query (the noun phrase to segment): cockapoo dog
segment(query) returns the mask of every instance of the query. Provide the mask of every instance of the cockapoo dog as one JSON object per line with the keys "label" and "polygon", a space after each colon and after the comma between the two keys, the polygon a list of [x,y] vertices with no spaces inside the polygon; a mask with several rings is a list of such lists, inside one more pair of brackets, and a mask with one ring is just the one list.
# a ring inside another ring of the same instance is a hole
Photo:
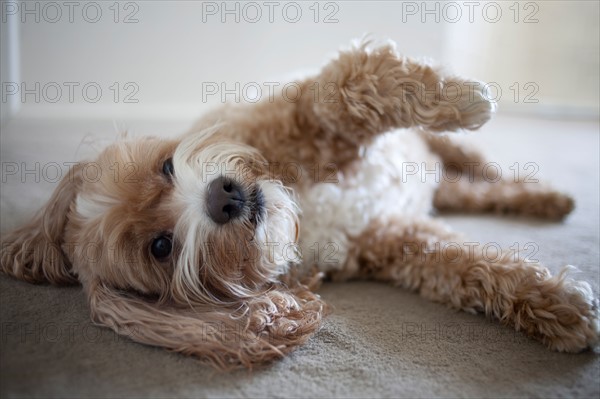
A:
{"label": "cockapoo dog", "polygon": [[[571,198],[539,185],[500,179],[476,151],[460,145],[439,132],[477,129],[489,119],[495,108],[484,94],[483,85],[454,76],[445,76],[432,67],[398,55],[391,44],[375,46],[364,43],[341,53],[315,76],[292,85],[281,96],[253,104],[226,106],[203,117],[190,131],[177,139],[123,138],[106,148],[92,164],[80,163],[63,179],[44,208],[26,225],[2,237],[1,271],[29,283],[82,284],[88,296],[92,320],[140,342],[194,355],[220,368],[257,365],[283,356],[308,340],[319,328],[328,307],[314,291],[323,276],[334,280],[367,279],[389,282],[420,293],[423,297],[471,312],[480,312],[539,340],[553,350],[577,352],[593,346],[598,340],[598,308],[589,284],[572,280],[563,273],[552,277],[546,268],[508,253],[493,259],[479,247],[462,246],[463,239],[429,216],[433,208],[448,211],[515,213],[560,220],[574,208]],[[444,172],[444,179],[424,178],[416,170],[437,170]]]}

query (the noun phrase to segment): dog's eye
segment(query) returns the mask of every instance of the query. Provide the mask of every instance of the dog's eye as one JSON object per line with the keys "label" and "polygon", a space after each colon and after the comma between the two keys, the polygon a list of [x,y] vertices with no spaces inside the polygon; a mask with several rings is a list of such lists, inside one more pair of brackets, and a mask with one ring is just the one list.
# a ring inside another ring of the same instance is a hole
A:
{"label": "dog's eye", "polygon": [[174,176],[174,169],[173,162],[172,158],[168,158],[163,164],[162,171],[165,176],[170,177]]}
{"label": "dog's eye", "polygon": [[163,260],[168,257],[171,253],[172,249],[172,241],[171,236],[166,235],[162,235],[154,240],[151,245],[151,252],[154,257],[159,260]]}

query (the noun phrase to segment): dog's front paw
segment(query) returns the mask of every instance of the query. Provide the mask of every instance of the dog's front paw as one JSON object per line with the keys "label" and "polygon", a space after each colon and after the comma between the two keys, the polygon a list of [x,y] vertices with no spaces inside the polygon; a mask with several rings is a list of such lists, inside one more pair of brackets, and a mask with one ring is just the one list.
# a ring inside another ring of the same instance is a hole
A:
{"label": "dog's front paw", "polygon": [[325,304],[319,297],[308,290],[282,291],[272,290],[259,297],[252,299],[249,304],[249,317],[246,327],[246,332],[254,343],[251,349],[253,363],[263,363],[278,358],[291,351],[307,341],[320,327],[323,315],[326,308]]}
{"label": "dog's front paw", "polygon": [[597,346],[599,339],[599,318],[598,301],[593,295],[590,285],[585,282],[573,280],[565,277],[567,269],[564,269],[558,276],[544,280],[538,285],[539,289],[524,293],[520,308],[517,310],[516,327],[524,330],[530,335],[540,340],[552,350],[574,353]]}

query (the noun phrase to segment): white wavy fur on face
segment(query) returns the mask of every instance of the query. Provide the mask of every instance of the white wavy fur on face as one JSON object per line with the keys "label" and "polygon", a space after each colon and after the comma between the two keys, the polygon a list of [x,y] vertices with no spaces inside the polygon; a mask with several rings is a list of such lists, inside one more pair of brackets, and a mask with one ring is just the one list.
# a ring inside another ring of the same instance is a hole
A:
{"label": "white wavy fur on face", "polygon": [[[280,275],[286,272],[290,263],[289,244],[295,244],[297,233],[297,209],[291,190],[278,181],[256,171],[264,161],[253,148],[238,143],[212,139],[218,134],[219,126],[199,133],[194,133],[184,137],[174,153],[173,162],[176,175],[173,205],[179,214],[174,233],[180,242],[181,248],[176,263],[173,279],[174,295],[189,301],[214,302],[218,300],[202,282],[201,270],[217,271],[226,265],[219,265],[215,252],[230,253],[239,245],[250,241],[259,251],[257,256],[244,266],[253,268],[252,272],[260,274],[267,281],[273,281]],[[247,214],[224,225],[217,225],[208,215],[206,200],[208,185],[220,175],[233,178],[248,190],[255,184],[262,190],[264,198],[264,211],[255,227],[250,223]],[[242,285],[233,281],[224,283],[231,294],[240,297],[251,296],[251,292]]]}

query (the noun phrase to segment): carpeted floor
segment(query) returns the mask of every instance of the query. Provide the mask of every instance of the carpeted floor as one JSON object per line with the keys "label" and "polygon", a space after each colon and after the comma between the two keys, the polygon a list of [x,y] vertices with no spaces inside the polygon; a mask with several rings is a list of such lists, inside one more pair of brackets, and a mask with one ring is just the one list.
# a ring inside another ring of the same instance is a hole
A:
{"label": "carpeted floor", "polygon": [[[90,323],[86,301],[79,287],[63,288],[30,285],[0,276],[1,339],[0,374],[1,397],[421,397],[597,397],[600,393],[600,354],[591,352],[575,355],[554,353],[525,337],[480,316],[451,311],[400,289],[369,282],[355,282],[341,285],[327,284],[319,292],[336,308],[319,332],[308,344],[285,359],[263,369],[222,374],[201,365],[197,360],[128,341]],[[480,244],[495,242],[506,248],[516,244],[555,272],[564,264],[573,264],[582,269],[577,278],[589,280],[598,296],[600,271],[599,154],[599,126],[597,122],[570,122],[498,117],[473,137],[501,165],[503,174],[514,173],[509,167],[519,162],[521,174],[537,170],[536,177],[552,181],[555,186],[573,194],[578,204],[575,212],[562,224],[494,217],[447,215],[442,216],[449,224]],[[83,138],[97,144],[114,136],[113,121],[77,121],[17,120],[2,128],[0,157],[3,165],[1,200],[1,227],[3,232],[24,221],[48,197],[53,184],[35,181],[35,173],[24,176],[26,182],[8,173],[7,165],[40,164],[40,176],[44,165],[72,161],[84,155],[87,144],[80,145]],[[184,130],[186,124],[150,121],[133,121],[127,124],[134,133],[173,134]]]}

